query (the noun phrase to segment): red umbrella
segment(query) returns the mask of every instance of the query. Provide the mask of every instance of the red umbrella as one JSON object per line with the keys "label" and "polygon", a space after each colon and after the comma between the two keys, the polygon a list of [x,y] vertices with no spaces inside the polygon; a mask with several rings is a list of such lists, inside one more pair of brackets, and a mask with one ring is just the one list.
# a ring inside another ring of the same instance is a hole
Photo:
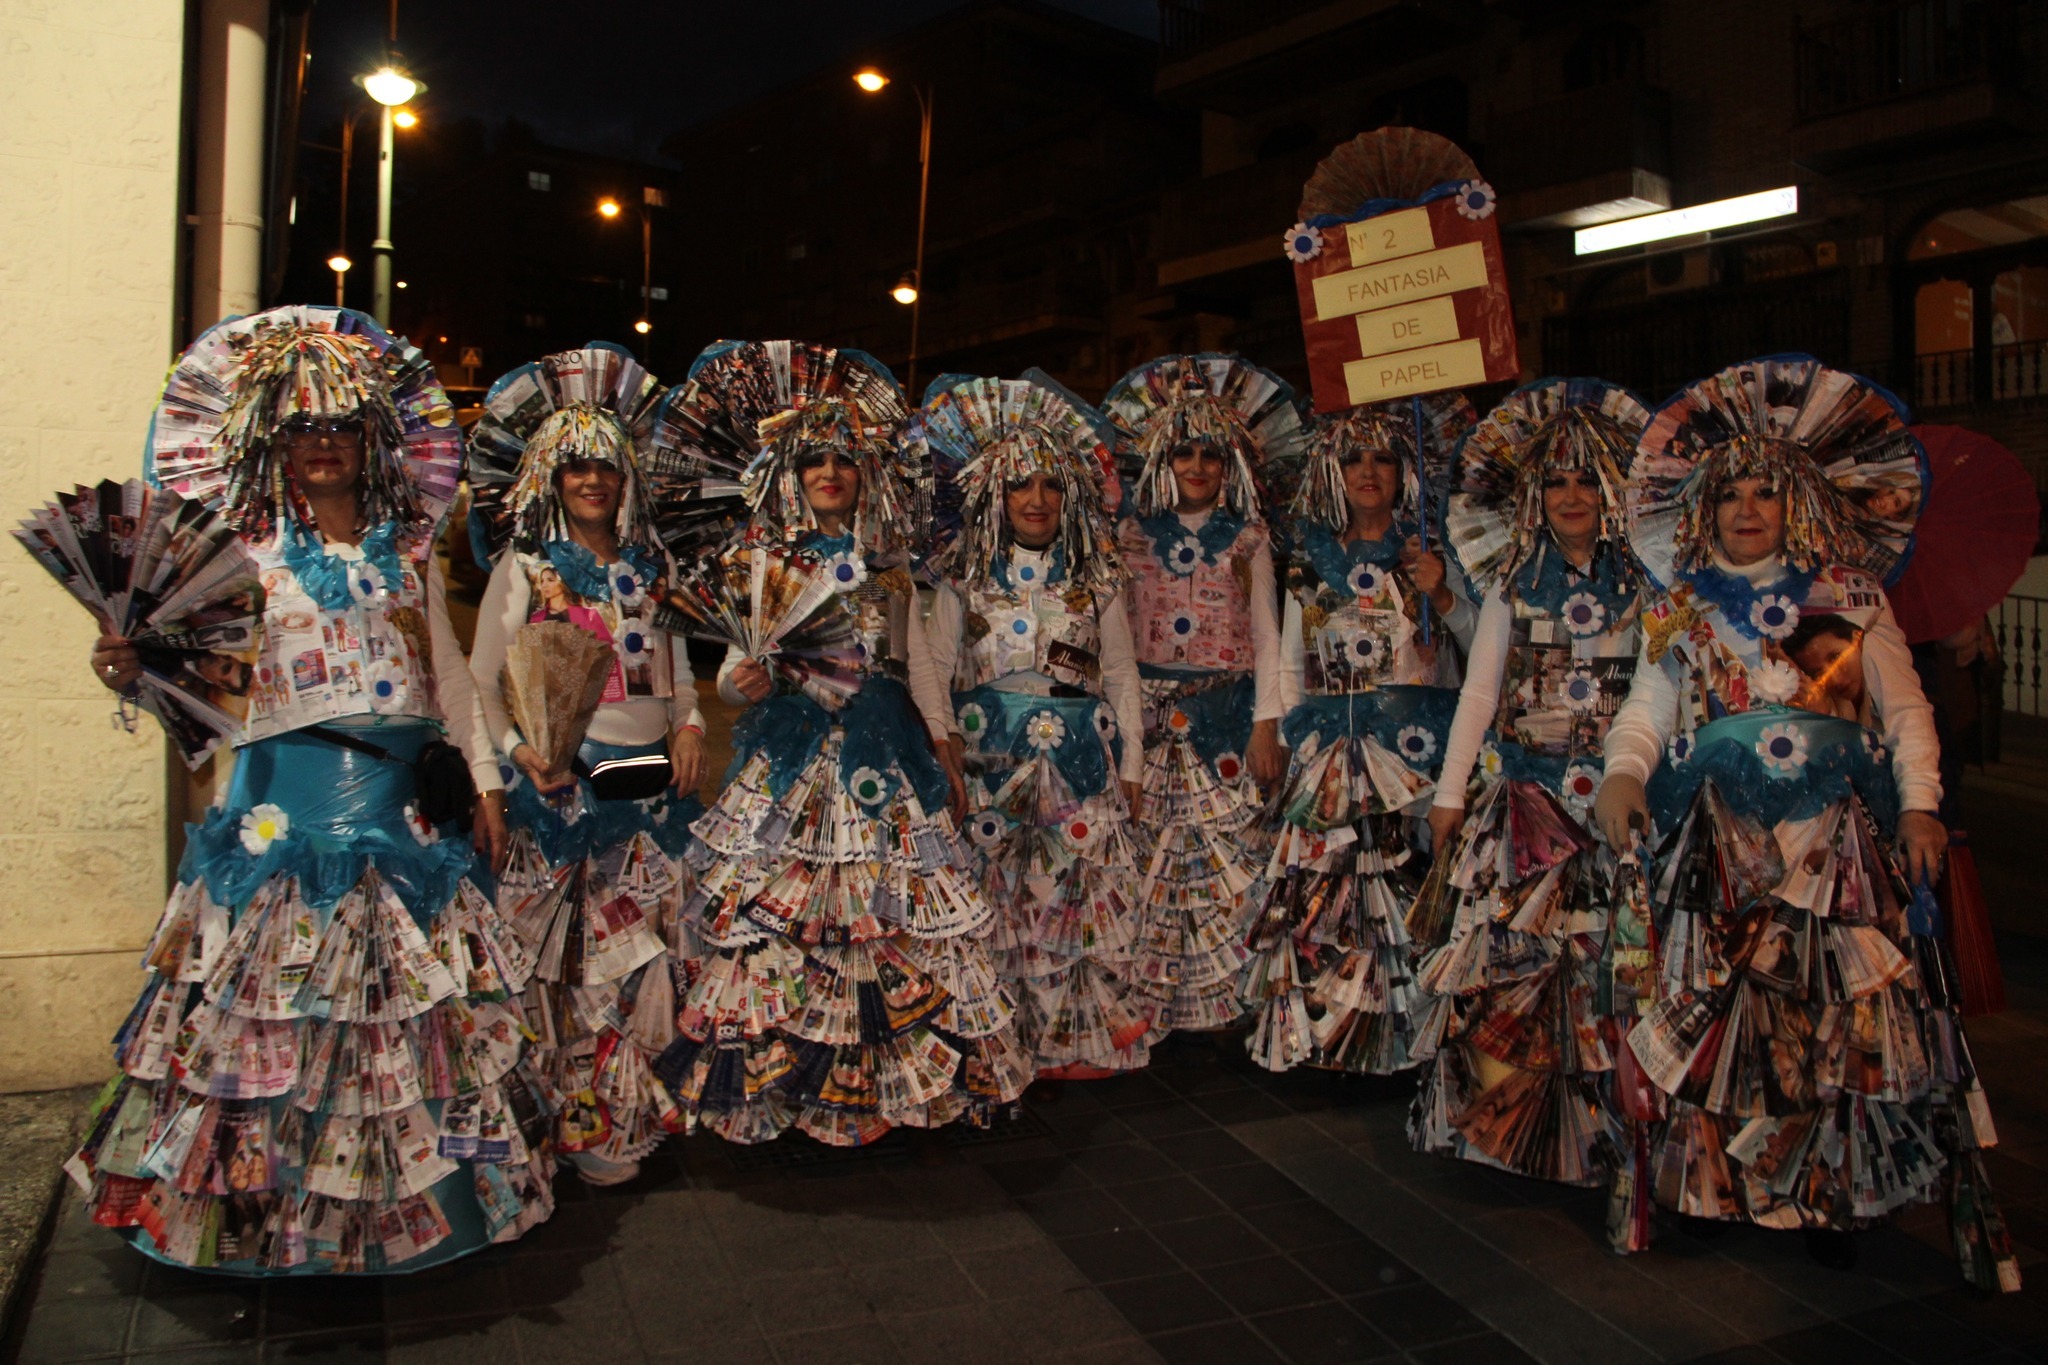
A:
{"label": "red umbrella", "polygon": [[1887,595],[1909,643],[1940,640],[1982,618],[2013,587],[2035,549],[2040,508],[2034,483],[2015,455],[1993,439],[1959,426],[1921,425],[1911,429],[1927,451],[1932,482],[1915,530],[1914,547],[1907,568]]}

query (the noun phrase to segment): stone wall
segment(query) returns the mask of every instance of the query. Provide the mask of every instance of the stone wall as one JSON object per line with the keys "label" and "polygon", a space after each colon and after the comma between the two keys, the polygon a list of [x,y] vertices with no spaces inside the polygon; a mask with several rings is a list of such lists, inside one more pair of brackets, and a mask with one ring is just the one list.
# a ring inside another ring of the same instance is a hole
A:
{"label": "stone wall", "polygon": [[[143,431],[172,353],[184,6],[174,0],[0,0],[0,277],[0,519],[8,522],[71,483],[139,474]],[[146,717],[130,735],[110,726],[111,698],[90,676],[86,659],[95,631],[84,614],[10,539],[0,545],[0,770],[7,775],[0,824],[0,1091],[43,1089],[96,1081],[112,1069],[106,1045],[142,983],[138,959],[166,892],[165,740]]]}

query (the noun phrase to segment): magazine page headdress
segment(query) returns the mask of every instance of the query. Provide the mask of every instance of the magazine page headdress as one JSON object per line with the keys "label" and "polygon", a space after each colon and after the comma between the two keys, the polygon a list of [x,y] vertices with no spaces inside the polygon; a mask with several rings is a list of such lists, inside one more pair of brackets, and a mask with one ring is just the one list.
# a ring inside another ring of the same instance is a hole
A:
{"label": "magazine page headdress", "polygon": [[360,422],[364,439],[363,510],[370,523],[394,522],[409,534],[425,533],[437,525],[455,496],[462,468],[462,437],[443,389],[425,355],[360,312],[328,306],[291,305],[222,321],[197,338],[174,365],[152,420],[145,461],[150,481],[216,507],[243,536],[258,543],[271,539],[285,519],[309,525],[311,518],[277,434],[297,422]]}
{"label": "magazine page headdress", "polygon": [[1544,485],[1553,474],[1574,471],[1589,473],[1597,483],[1599,495],[1598,553],[1625,553],[1623,522],[1627,479],[1638,441],[1650,413],[1637,396],[1619,386],[1591,378],[1548,378],[1516,389],[1465,434],[1459,446],[1445,521],[1445,535],[1467,578],[1481,595],[1505,588],[1511,596],[1527,569],[1540,575],[1547,558],[1556,552],[1544,508]]}
{"label": "magazine page headdress", "polygon": [[664,536],[681,559],[680,543],[715,525],[722,481],[736,482],[748,512],[750,530],[789,544],[818,526],[802,489],[803,461],[825,446],[852,460],[861,481],[850,529],[863,556],[889,558],[908,555],[930,503],[929,474],[911,457],[900,439],[908,416],[904,396],[887,368],[866,352],[795,341],[719,342],[697,357],[686,380],[662,406],[653,441],[664,478],[677,486],[668,501],[686,520],[671,530],[671,512],[663,511]]}
{"label": "magazine page headdress", "polygon": [[1226,468],[1218,507],[1246,521],[1265,520],[1260,497],[1260,470],[1267,460],[1291,458],[1305,438],[1293,389],[1275,374],[1238,356],[1216,353],[1163,356],[1139,366],[1110,387],[1102,409],[1119,430],[1118,454],[1126,472],[1134,476],[1134,510],[1143,517],[1173,510],[1180,499],[1171,464],[1176,453],[1190,446],[1207,446],[1221,457]]}
{"label": "magazine page headdress", "polygon": [[515,368],[494,382],[485,396],[483,415],[469,438],[470,528],[479,562],[491,563],[509,542],[531,552],[547,541],[567,538],[568,526],[555,476],[564,465],[590,460],[618,469],[623,483],[614,529],[621,544],[657,550],[649,486],[636,451],[651,440],[656,407],[665,390],[623,346],[594,341],[583,348],[556,353]]}
{"label": "magazine page headdress", "polygon": [[1369,451],[1391,451],[1401,463],[1401,485],[1393,510],[1396,520],[1427,523],[1436,518],[1460,437],[1476,419],[1476,411],[1462,393],[1450,392],[1367,405],[1314,416],[1308,427],[1300,458],[1275,467],[1271,481],[1276,497],[1284,495],[1289,517],[1310,521],[1342,534],[1351,517],[1342,470]]}
{"label": "magazine page headdress", "polygon": [[1783,558],[1795,570],[1811,573],[1831,564],[1860,569],[1890,583],[1902,571],[1925,497],[1926,459],[1899,400],[1874,382],[1804,355],[1788,354],[1742,362],[1685,388],[1654,412],[1639,441],[1626,498],[1628,536],[1636,557],[1660,590],[1712,562],[1716,543],[1715,508],[1720,490],[1733,481],[1756,477],[1779,488],[1783,504]]}
{"label": "magazine page headdress", "polygon": [[928,556],[935,574],[964,581],[985,578],[1011,545],[1005,501],[1006,491],[1038,474],[1050,475],[1063,494],[1055,552],[1063,558],[1069,578],[1110,593],[1120,589],[1124,576],[1104,491],[1114,479],[1114,427],[1101,413],[1038,370],[1013,380],[957,375],[940,376],[927,390],[917,423],[917,445],[928,451],[936,485],[935,505],[946,510],[934,532],[937,548]]}

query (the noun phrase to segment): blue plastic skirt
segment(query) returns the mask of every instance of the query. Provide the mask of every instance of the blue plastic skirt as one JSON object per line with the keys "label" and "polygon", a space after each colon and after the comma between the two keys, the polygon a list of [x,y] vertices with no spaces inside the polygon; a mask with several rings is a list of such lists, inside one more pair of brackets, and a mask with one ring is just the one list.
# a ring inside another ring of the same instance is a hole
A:
{"label": "blue plastic skirt", "polygon": [[[94,1215],[158,1261],[250,1276],[409,1272],[443,1263],[524,1231],[551,1210],[543,1103],[518,1060],[517,1034],[488,1061],[463,1030],[494,1029],[505,1039],[508,981],[471,995],[481,980],[472,959],[517,960],[510,932],[468,878],[475,862],[469,841],[452,830],[415,832],[407,819],[415,781],[410,763],[438,729],[411,721],[352,730],[394,755],[383,760],[295,731],[242,747],[227,802],[189,830],[177,889],[145,957],[151,981],[114,1041],[122,1071],[77,1158],[93,1177]],[[307,1189],[308,1168],[344,1156],[315,1154],[331,1131],[378,1151],[356,1193],[330,1196]],[[487,1171],[469,1158],[477,1139],[463,1122],[451,1141],[445,1118],[487,1110],[485,1146],[499,1163]]]}
{"label": "blue plastic skirt", "polygon": [[1899,813],[1898,795],[1890,764],[1877,735],[1851,720],[1796,709],[1765,707],[1711,721],[1693,733],[1690,753],[1681,761],[1662,764],[1647,788],[1653,814],[1662,830],[1677,829],[1701,784],[1711,779],[1725,801],[1771,828],[1783,821],[1809,818],[1852,794],[1860,796],[1883,830],[1895,829]]}

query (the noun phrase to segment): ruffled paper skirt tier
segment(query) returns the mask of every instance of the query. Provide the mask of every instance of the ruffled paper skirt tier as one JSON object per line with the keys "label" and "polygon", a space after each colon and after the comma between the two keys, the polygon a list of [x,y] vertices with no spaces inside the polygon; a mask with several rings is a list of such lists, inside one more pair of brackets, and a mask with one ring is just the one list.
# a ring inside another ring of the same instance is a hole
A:
{"label": "ruffled paper skirt tier", "polygon": [[[178,884],[144,958],[150,980],[114,1043],[120,1069],[68,1169],[89,1191],[96,1221],[129,1229],[143,1251],[185,1266],[250,1275],[409,1272],[521,1234],[551,1213],[550,1086],[524,1058],[526,1027],[517,1002],[534,966],[526,947],[475,882],[468,843],[414,832],[406,817],[411,769],[290,733],[244,747],[227,804],[190,829]],[[432,733],[425,726],[379,727],[373,739],[408,760]]]}

